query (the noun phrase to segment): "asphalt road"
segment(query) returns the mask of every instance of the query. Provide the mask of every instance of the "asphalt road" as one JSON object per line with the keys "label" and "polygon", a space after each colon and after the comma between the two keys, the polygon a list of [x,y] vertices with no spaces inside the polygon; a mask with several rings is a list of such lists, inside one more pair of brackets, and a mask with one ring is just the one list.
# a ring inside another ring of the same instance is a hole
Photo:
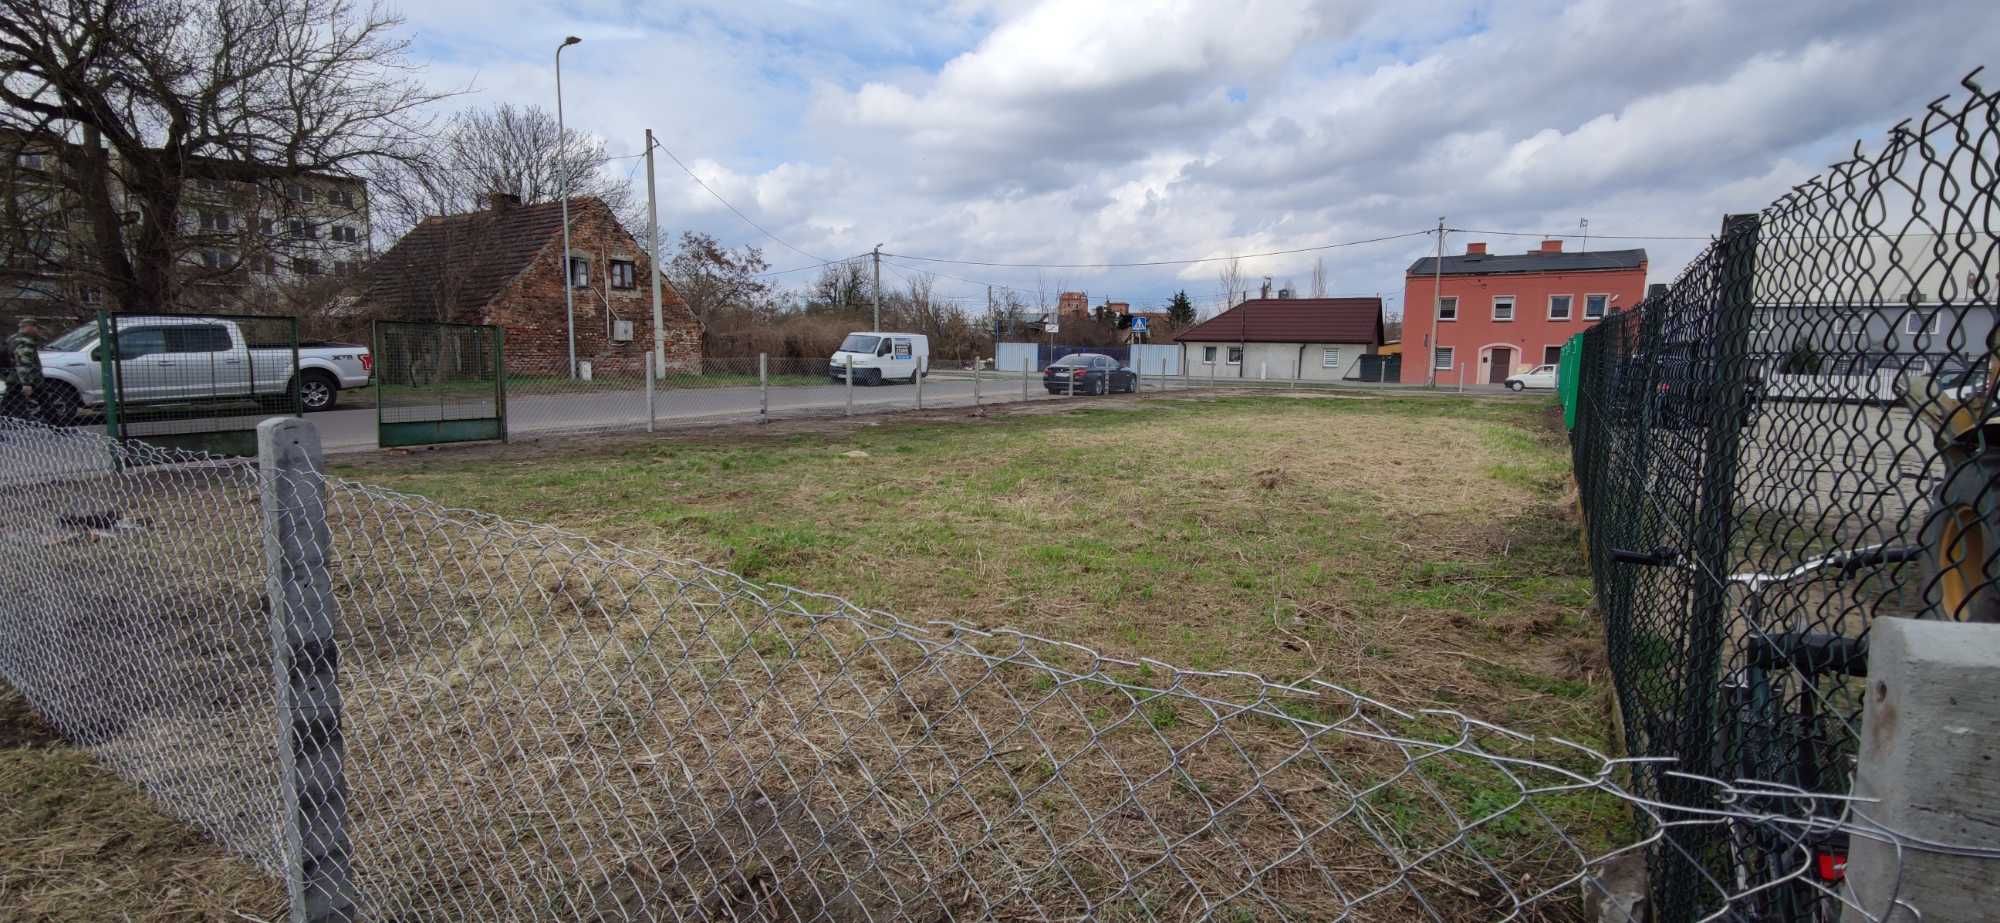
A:
{"label": "asphalt road", "polygon": [[[607,390],[601,385],[551,394],[509,394],[507,404],[510,435],[528,435],[574,430],[643,428],[647,413],[644,390]],[[661,390],[657,395],[656,420],[667,423],[755,417],[759,411],[760,389],[752,387]],[[311,416],[329,450],[362,450],[376,448],[377,411],[372,407],[322,412]],[[770,388],[770,411],[775,417],[803,412],[837,413],[847,405],[847,387],[832,385]],[[858,412],[915,408],[916,388],[908,384],[853,388],[853,405]],[[924,407],[972,406],[974,383],[968,378],[950,378],[940,374],[926,379],[923,388]],[[1022,401],[1022,383],[1018,378],[1004,381],[981,381],[981,400],[990,403]],[[425,419],[421,409],[396,408],[401,419]],[[1050,400],[1037,379],[1031,384],[1029,399]],[[483,413],[487,408],[461,403],[460,408]]]}

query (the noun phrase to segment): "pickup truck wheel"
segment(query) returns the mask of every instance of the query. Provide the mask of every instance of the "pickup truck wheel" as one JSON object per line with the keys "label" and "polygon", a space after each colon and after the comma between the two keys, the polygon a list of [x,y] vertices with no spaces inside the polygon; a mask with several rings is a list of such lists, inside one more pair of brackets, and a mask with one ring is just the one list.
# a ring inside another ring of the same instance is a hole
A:
{"label": "pickup truck wheel", "polygon": [[324,411],[333,409],[337,403],[339,387],[337,381],[326,373],[318,370],[308,370],[299,376],[297,387],[299,403],[304,412],[310,413]]}
{"label": "pickup truck wheel", "polygon": [[80,396],[74,388],[60,382],[46,381],[36,388],[36,398],[40,406],[43,420],[51,426],[73,426],[77,421],[81,404]]}

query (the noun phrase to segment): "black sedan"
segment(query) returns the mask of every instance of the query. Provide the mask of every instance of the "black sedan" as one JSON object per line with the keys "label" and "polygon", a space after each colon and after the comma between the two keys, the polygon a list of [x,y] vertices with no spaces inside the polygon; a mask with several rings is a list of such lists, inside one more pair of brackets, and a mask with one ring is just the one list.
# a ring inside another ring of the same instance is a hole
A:
{"label": "black sedan", "polygon": [[1099,354],[1080,353],[1063,357],[1048,367],[1044,374],[1044,385],[1050,394],[1100,395],[1112,392],[1135,392],[1137,385],[1137,372],[1123,368],[1111,357]]}

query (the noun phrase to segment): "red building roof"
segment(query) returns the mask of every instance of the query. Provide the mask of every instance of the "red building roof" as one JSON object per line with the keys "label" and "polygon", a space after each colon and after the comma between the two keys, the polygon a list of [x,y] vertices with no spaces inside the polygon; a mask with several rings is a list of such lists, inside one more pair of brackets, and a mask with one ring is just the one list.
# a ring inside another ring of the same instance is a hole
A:
{"label": "red building roof", "polygon": [[1354,343],[1379,344],[1383,341],[1382,303],[1379,297],[1353,298],[1257,299],[1246,301],[1210,319],[1180,332],[1173,339],[1178,342],[1227,342]]}

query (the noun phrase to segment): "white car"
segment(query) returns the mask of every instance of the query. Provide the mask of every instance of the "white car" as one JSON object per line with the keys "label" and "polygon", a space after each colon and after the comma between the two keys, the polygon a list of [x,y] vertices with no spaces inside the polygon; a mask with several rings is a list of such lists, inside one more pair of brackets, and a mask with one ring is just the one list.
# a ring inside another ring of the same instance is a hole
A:
{"label": "white car", "polygon": [[1506,378],[1505,385],[1508,389],[1517,392],[1526,389],[1552,390],[1557,388],[1557,366],[1553,364],[1542,364],[1524,373]]}
{"label": "white car", "polygon": [[[292,347],[251,345],[235,322],[220,318],[163,315],[120,318],[118,376],[122,401],[129,405],[256,399],[283,405],[293,394],[307,413],[333,409],[340,390],[367,386],[372,373],[372,357],[365,346],[337,343],[299,343],[294,374]],[[45,382],[36,392],[50,421],[73,422],[79,410],[104,406],[104,375],[97,323],[86,323],[46,343],[39,351]]]}

